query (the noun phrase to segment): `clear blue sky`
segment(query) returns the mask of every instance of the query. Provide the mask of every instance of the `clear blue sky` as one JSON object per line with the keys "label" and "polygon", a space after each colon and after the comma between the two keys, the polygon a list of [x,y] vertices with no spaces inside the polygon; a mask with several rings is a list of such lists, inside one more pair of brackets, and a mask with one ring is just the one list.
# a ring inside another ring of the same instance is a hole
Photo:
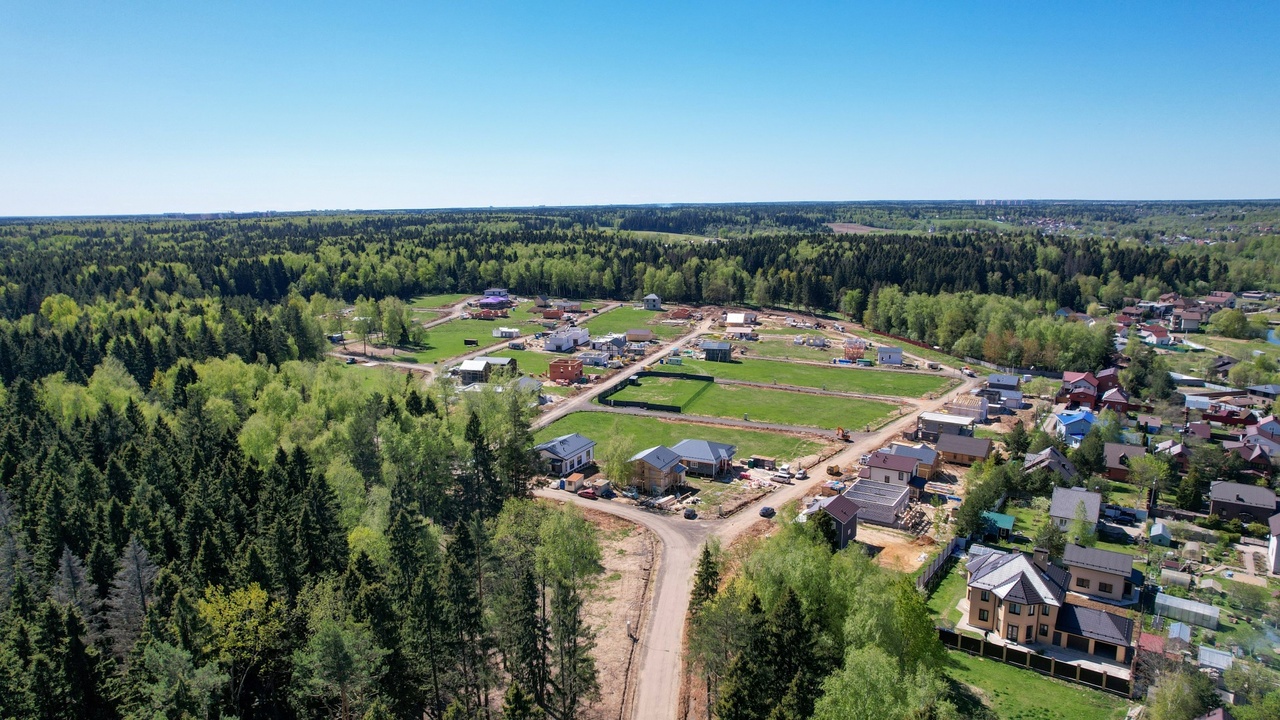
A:
{"label": "clear blue sky", "polygon": [[402,2],[0,2],[0,215],[798,200],[1025,198],[1154,199],[1280,197],[1280,3],[1064,2],[780,2]]}

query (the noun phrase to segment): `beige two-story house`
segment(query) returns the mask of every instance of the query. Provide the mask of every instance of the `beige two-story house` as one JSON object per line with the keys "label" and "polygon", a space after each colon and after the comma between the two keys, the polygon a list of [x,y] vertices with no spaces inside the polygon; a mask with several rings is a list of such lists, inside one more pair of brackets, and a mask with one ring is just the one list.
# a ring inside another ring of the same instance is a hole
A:
{"label": "beige two-story house", "polygon": [[1067,590],[1071,581],[1071,572],[1049,563],[1046,552],[1038,550],[1033,558],[1021,553],[990,552],[973,558],[967,563],[968,583],[968,624],[979,631],[995,634],[1005,642],[1024,646],[1051,645],[1070,649],[1109,661],[1128,663],[1131,658],[1133,622],[1126,617],[1069,602]]}
{"label": "beige two-story house", "polygon": [[1130,604],[1138,601],[1138,591],[1144,582],[1142,574],[1133,568],[1133,557],[1128,554],[1067,544],[1061,562],[1070,574],[1069,591],[1114,604]]}

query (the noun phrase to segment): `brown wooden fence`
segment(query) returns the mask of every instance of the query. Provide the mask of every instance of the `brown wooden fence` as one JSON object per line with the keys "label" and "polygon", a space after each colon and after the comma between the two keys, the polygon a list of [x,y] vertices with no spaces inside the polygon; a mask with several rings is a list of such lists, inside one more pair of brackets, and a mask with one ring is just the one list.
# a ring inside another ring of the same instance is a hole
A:
{"label": "brown wooden fence", "polygon": [[1105,692],[1127,698],[1131,698],[1132,686],[1129,679],[1094,670],[1046,656],[978,638],[942,628],[938,628],[939,637],[944,645],[973,655],[995,660],[1062,680],[1087,686]]}

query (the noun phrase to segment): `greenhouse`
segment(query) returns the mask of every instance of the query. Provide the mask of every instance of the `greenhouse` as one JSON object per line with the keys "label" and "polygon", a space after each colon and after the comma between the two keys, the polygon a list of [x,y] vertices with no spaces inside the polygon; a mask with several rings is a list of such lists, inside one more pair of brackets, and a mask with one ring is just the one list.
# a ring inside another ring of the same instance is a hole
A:
{"label": "greenhouse", "polygon": [[1213,630],[1217,630],[1220,609],[1214,606],[1165,594],[1160,592],[1156,597],[1155,604],[1155,613],[1159,616],[1189,623]]}

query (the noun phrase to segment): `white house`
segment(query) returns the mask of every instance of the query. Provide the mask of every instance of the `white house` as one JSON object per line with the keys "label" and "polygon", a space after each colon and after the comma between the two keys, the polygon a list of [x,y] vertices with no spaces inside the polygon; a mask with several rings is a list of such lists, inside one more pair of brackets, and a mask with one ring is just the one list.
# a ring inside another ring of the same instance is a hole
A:
{"label": "white house", "polygon": [[571,327],[556,332],[545,338],[544,347],[548,352],[570,352],[579,346],[589,342],[589,331],[584,327]]}
{"label": "white house", "polygon": [[507,289],[503,288],[491,288],[484,291],[484,296],[487,297],[509,298],[509,293]]}
{"label": "white house", "polygon": [[757,321],[757,313],[748,311],[746,312],[739,312],[727,313],[725,317],[725,324],[738,326],[755,324]]}
{"label": "white house", "polygon": [[662,307],[661,306],[662,302],[660,297],[655,294],[651,293],[643,297],[643,306],[645,310],[657,311],[661,311]]}
{"label": "white house", "polygon": [[520,330],[516,328],[504,327],[497,327],[492,332],[493,337],[509,339],[519,337],[520,333]]}
{"label": "white house", "polygon": [[899,347],[881,346],[877,348],[877,360],[879,364],[888,365],[901,365],[903,360],[902,349]]}

